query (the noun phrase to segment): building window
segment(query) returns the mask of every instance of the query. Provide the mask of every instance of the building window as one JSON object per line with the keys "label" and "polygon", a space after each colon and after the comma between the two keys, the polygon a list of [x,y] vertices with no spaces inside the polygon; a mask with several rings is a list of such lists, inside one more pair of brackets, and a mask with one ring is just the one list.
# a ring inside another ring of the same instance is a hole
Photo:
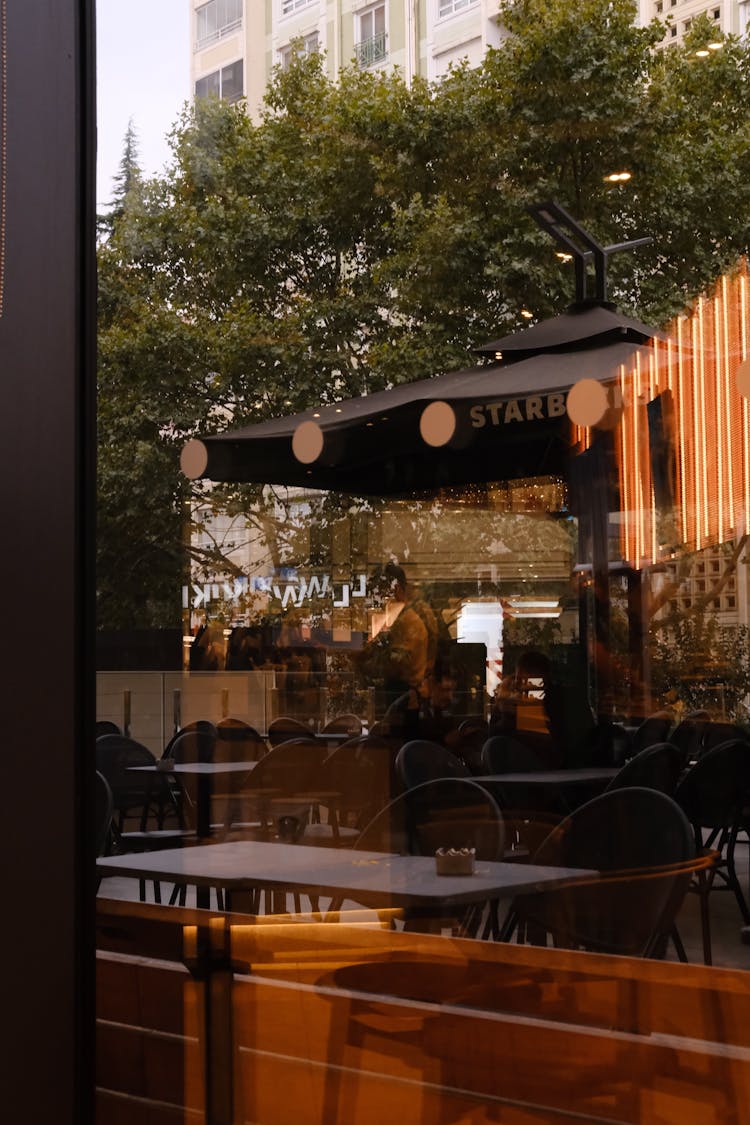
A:
{"label": "building window", "polygon": [[721,9],[719,8],[715,8],[717,9],[714,9],[712,14],[714,20],[720,20],[721,16]]}
{"label": "building window", "polygon": [[677,36],[677,29],[674,25],[670,27],[670,37],[674,37],[673,38]]}
{"label": "building window", "polygon": [[230,102],[235,102],[243,96],[243,60],[241,59],[197,80],[195,86],[195,98],[204,98],[215,96]]}
{"label": "building window", "polygon": [[196,9],[196,38],[195,49],[199,50],[211,44],[240,27],[242,23],[242,16],[243,0],[211,0]]}
{"label": "building window", "polygon": [[477,0],[439,0],[438,14],[440,18],[447,16],[476,4]]}
{"label": "building window", "polygon": [[310,4],[313,0],[282,0],[281,7],[282,16],[288,15]]}
{"label": "building window", "polygon": [[356,59],[359,66],[366,67],[383,62],[387,58],[385,4],[378,4],[358,14],[357,19],[357,29],[358,37],[355,46]]}
{"label": "building window", "polygon": [[657,2],[655,5],[655,10],[657,14],[661,14],[663,11],[663,0],[657,0]]}
{"label": "building window", "polygon": [[285,69],[290,65],[292,60],[295,55],[305,57],[318,52],[319,48],[319,38],[317,31],[300,38],[286,45],[278,51],[280,65]]}

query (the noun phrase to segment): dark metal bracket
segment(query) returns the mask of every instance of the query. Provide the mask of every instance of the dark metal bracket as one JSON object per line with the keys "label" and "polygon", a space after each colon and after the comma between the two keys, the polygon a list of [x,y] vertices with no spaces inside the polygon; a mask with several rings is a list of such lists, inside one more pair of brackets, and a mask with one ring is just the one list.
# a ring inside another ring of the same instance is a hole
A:
{"label": "dark metal bracket", "polygon": [[529,212],[543,229],[574,259],[576,284],[576,302],[583,302],[589,299],[588,291],[588,265],[593,259],[595,279],[595,290],[592,296],[596,302],[607,302],[607,267],[610,256],[618,251],[635,249],[652,241],[650,237],[627,241],[603,247],[555,201],[528,206]]}

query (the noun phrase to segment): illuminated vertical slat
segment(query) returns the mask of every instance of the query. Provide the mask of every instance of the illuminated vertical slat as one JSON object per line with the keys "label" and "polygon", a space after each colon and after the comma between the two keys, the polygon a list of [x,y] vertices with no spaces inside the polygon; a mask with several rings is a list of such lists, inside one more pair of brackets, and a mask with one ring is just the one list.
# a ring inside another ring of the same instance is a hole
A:
{"label": "illuminated vertical slat", "polygon": [[630,370],[631,384],[631,417],[633,460],[633,522],[635,534],[635,566],[641,566],[641,514],[638,507],[638,474],[639,470],[638,455],[638,381],[635,374],[635,367],[633,363]]}
{"label": "illuminated vertical slat", "polygon": [[729,289],[728,278],[724,276],[721,283],[722,293],[722,309],[723,347],[722,351],[723,363],[723,391],[727,420],[726,451],[726,485],[729,509],[731,513],[732,527],[736,530],[737,521],[734,472],[736,452],[735,428],[732,424],[735,416],[736,402],[732,390],[730,376],[730,352]]}
{"label": "illuminated vertical slat", "polygon": [[[647,495],[647,502],[644,512],[645,523],[644,532],[649,544],[650,561],[656,561],[656,539],[655,496],[653,485],[653,474],[651,474],[651,486]],[[653,349],[649,349],[648,355],[647,378],[647,401],[652,401],[656,394],[655,365],[655,358]],[[649,457],[649,466],[651,465]]]}
{"label": "illuminated vertical slat", "polygon": [[[742,395],[742,418],[743,482],[744,532],[750,531],[750,455],[748,427],[750,419],[747,398]],[[740,312],[741,328],[740,349],[743,362],[747,358],[748,350],[748,281],[747,274],[743,272],[740,278]]]}
{"label": "illuminated vertical slat", "polygon": [[[645,461],[641,458],[638,470],[634,475],[635,495],[635,507],[637,519],[636,556],[640,567],[645,551],[644,502],[644,491]],[[640,429],[641,375],[640,353],[636,353],[634,376],[634,407],[633,411],[634,425],[634,441],[633,446],[635,451],[641,451]]]}
{"label": "illuminated vertical slat", "polygon": [[701,461],[699,478],[702,488],[702,509],[704,544],[710,537],[709,485],[708,460],[707,419],[705,327],[705,298],[700,298],[698,302],[697,318],[698,324],[699,354],[699,376],[698,380],[700,404],[700,447]]}
{"label": "illuminated vertical slat", "polygon": [[700,433],[699,418],[699,394],[696,375],[696,360],[698,345],[697,318],[693,317],[690,322],[692,345],[692,352],[690,366],[693,417],[692,418],[693,443],[692,456],[692,486],[694,506],[695,534],[695,547],[700,550],[701,542],[700,497],[700,486],[698,465]]}
{"label": "illuminated vertical slat", "polygon": [[682,524],[682,542],[688,542],[688,510],[687,487],[686,454],[686,430],[685,407],[686,396],[684,362],[683,322],[681,318],[677,321],[677,346],[678,350],[677,359],[677,379],[679,390],[679,425],[680,493]]}
{"label": "illuminated vertical slat", "polygon": [[716,425],[716,453],[718,494],[717,498],[716,529],[719,544],[724,542],[724,512],[725,508],[724,485],[725,478],[724,467],[725,452],[727,445],[724,440],[724,421],[728,423],[723,396],[723,348],[719,346],[723,339],[720,324],[720,299],[715,297],[713,303],[714,337],[714,390]]}
{"label": "illuminated vertical slat", "polygon": [[632,510],[629,497],[630,471],[629,461],[630,455],[627,445],[627,409],[625,403],[625,364],[621,363],[616,377],[620,380],[620,396],[623,407],[617,427],[620,438],[620,494],[622,498],[621,509],[621,536],[623,556],[626,562],[633,562],[633,535]]}

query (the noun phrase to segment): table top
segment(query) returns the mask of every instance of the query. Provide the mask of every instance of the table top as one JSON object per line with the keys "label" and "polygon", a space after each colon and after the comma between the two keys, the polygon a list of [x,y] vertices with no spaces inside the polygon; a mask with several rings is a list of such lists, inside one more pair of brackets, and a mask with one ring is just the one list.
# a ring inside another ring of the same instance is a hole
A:
{"label": "table top", "polygon": [[132,766],[127,769],[134,771],[157,772],[168,776],[170,773],[196,775],[214,775],[237,772],[247,772],[253,769],[258,764],[256,760],[242,761],[191,762],[175,763],[172,769],[166,770],[160,769],[158,765]]}
{"label": "table top", "polygon": [[456,904],[504,898],[599,877],[596,871],[504,862],[477,862],[473,876],[437,876],[433,856],[406,856],[355,850],[311,847],[302,845],[248,841],[238,841],[145,853],[134,853],[97,859],[97,868],[102,877],[119,875],[243,891],[260,887],[350,897],[370,905],[425,905],[437,902]]}
{"label": "table top", "polygon": [[482,783],[546,785],[564,786],[600,782],[608,782],[618,774],[619,770],[615,768],[603,768],[592,768],[567,769],[501,773],[472,777],[475,782]]}

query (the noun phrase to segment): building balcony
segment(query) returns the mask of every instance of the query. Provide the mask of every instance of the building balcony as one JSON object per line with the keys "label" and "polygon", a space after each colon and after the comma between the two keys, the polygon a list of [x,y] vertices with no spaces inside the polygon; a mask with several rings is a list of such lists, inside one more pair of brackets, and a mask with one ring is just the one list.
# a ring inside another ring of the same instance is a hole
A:
{"label": "building balcony", "polygon": [[363,67],[368,67],[380,64],[387,59],[387,34],[383,32],[358,42],[355,46],[355,55],[358,66]]}

